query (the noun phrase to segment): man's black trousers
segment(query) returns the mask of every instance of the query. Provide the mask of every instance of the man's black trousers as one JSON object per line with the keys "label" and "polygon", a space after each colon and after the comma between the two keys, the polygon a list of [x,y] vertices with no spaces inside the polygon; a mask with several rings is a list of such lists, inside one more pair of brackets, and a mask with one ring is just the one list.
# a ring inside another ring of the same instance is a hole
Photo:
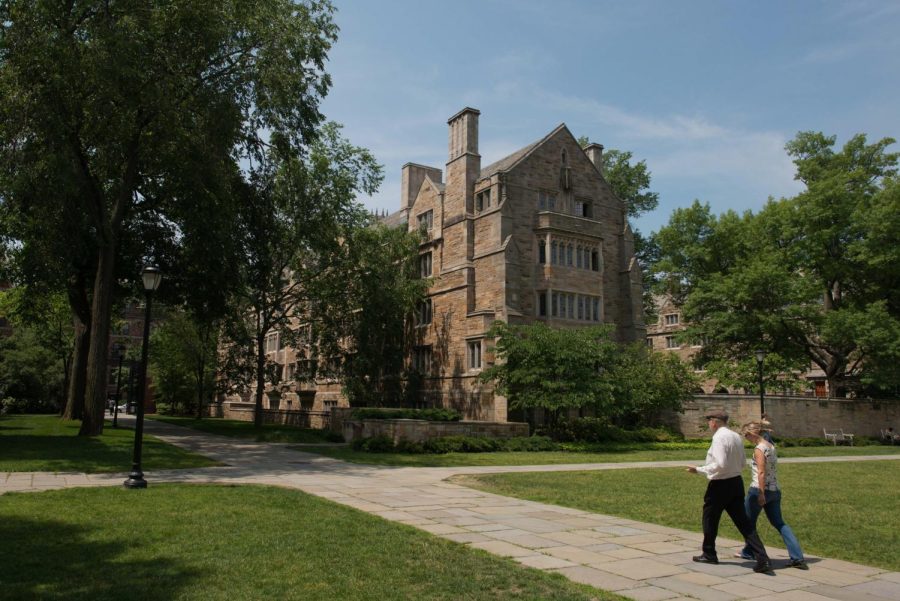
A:
{"label": "man's black trousers", "polygon": [[739,531],[744,537],[747,544],[752,549],[757,560],[767,559],[768,557],[763,544],[745,512],[744,505],[744,489],[742,477],[738,476],[732,478],[709,481],[704,499],[702,523],[704,537],[702,546],[703,554],[711,558],[717,558],[715,542],[722,513],[726,511]]}

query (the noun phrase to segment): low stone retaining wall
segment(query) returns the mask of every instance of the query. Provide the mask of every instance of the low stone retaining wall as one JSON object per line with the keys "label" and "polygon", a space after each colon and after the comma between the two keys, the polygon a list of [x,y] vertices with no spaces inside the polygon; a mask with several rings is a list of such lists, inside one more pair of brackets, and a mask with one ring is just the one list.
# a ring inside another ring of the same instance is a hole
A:
{"label": "low stone retaining wall", "polygon": [[[330,413],[305,410],[285,410],[263,409],[263,424],[276,424],[307,428],[324,429],[330,427]],[[224,403],[209,405],[209,416],[250,422],[254,421],[254,411],[255,405],[251,403],[223,402]]]}
{"label": "low stone retaining wall", "polygon": [[[823,428],[830,430],[841,428],[846,432],[859,436],[879,437],[881,428],[893,427],[896,431],[900,426],[900,401],[776,396],[765,396],[765,407],[776,437],[823,437]],[[730,417],[730,424],[739,426],[760,417],[760,404],[758,396],[748,395],[696,395],[692,401],[685,403],[681,414],[671,413],[664,416],[664,421],[688,437],[696,438],[709,436],[703,416],[712,408],[724,408]]]}
{"label": "low stone retaining wall", "polygon": [[509,438],[529,435],[528,423],[514,422],[495,422],[473,421],[443,422],[409,419],[368,419],[362,420],[344,419],[342,431],[345,441],[350,442],[356,439],[384,435],[388,436],[396,443],[403,439],[414,442],[422,442],[427,440],[449,436],[464,436],[494,438]]}

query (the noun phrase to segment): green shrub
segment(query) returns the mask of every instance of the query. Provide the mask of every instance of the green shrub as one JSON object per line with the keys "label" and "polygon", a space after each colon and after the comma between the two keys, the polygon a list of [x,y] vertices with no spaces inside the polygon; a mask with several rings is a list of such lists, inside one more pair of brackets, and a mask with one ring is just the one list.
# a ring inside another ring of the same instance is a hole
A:
{"label": "green shrub", "polygon": [[805,438],[792,438],[776,439],[776,445],[783,447],[813,447],[831,445],[832,443],[822,438],[816,438],[809,437]]}
{"label": "green shrub", "polygon": [[394,451],[399,453],[414,454],[422,454],[426,452],[423,443],[406,439],[400,439],[394,448]]}
{"label": "green shrub", "polygon": [[508,439],[502,441],[503,445],[505,451],[518,452],[542,452],[559,450],[559,445],[547,436],[533,436],[531,437],[516,437]]}
{"label": "green shrub", "polygon": [[324,437],[327,442],[340,443],[346,442],[345,441],[344,437],[341,433],[332,431],[327,431],[324,436]]}
{"label": "green shrub", "polygon": [[29,399],[15,398],[8,396],[0,400],[0,415],[13,414],[44,414],[55,413],[57,409],[56,405],[50,401],[39,399]]}
{"label": "green shrub", "polygon": [[460,421],[461,415],[457,410],[446,408],[420,409],[396,409],[374,408],[356,408],[351,415],[351,419],[417,419],[429,421]]}
{"label": "green shrub", "polygon": [[373,437],[358,439],[353,442],[353,449],[359,451],[378,453],[394,452],[394,444],[392,438],[386,435],[378,435]]}
{"label": "green shrub", "polygon": [[412,454],[445,454],[453,452],[468,453],[482,453],[504,451],[527,452],[536,452],[558,450],[559,445],[547,437],[538,436],[534,437],[520,437],[508,439],[500,439],[466,436],[449,436],[432,439],[422,442],[415,442],[402,438],[395,446],[389,437],[382,435],[374,437],[355,440],[352,446],[354,450],[366,452],[394,452]]}

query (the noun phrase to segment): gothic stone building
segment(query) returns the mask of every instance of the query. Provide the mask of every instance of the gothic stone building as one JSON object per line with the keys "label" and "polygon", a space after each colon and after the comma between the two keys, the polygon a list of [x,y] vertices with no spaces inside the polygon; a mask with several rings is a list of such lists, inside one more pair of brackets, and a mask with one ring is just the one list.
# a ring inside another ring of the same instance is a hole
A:
{"label": "gothic stone building", "polygon": [[410,361],[424,374],[423,395],[429,405],[457,407],[470,419],[506,421],[507,401],[477,379],[481,370],[493,361],[492,342],[485,335],[495,320],[516,324],[545,323],[554,327],[574,327],[602,323],[615,325],[615,337],[624,342],[645,338],[641,298],[641,275],[634,255],[632,234],[626,218],[626,209],[602,176],[602,145],[592,144],[583,149],[563,123],[541,139],[500,160],[482,168],[479,150],[479,111],[467,107],[449,119],[449,156],[444,173],[438,168],[408,163],[402,167],[401,209],[387,218],[388,222],[426,231],[426,240],[420,247],[420,274],[434,279],[417,317],[417,341]]}
{"label": "gothic stone building", "polygon": [[[425,232],[419,259],[420,274],[433,282],[416,315],[415,338],[409,361],[421,374],[422,406],[454,407],[470,420],[507,421],[507,399],[495,394],[490,384],[478,381],[481,370],[493,362],[493,342],[486,335],[495,320],[516,324],[545,323],[554,327],[576,327],[601,323],[614,325],[616,339],[625,342],[644,339],[640,270],[634,257],[632,233],[626,219],[626,208],[603,178],[601,164],[602,146],[594,143],[582,149],[564,123],[541,139],[492,164],[482,168],[478,136],[479,111],[467,107],[449,119],[449,156],[445,169],[409,163],[403,166],[400,210],[382,219],[386,224]],[[292,349],[281,348],[274,332],[266,340],[271,359],[284,365],[283,383],[267,393],[269,409],[327,411],[330,407],[346,405],[337,382],[298,383],[292,380],[293,363],[302,357]]]}

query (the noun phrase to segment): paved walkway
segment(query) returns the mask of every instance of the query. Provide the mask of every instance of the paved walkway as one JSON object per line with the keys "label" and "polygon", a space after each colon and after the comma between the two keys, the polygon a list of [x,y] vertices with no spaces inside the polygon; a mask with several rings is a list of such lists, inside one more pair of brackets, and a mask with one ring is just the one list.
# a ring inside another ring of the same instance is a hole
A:
{"label": "paved walkway", "polygon": [[[146,472],[147,482],[254,483],[294,488],[499,555],[510,557],[523,565],[563,574],[571,579],[642,601],[693,599],[712,601],[751,600],[756,601],[900,601],[900,574],[844,561],[808,556],[810,571],[786,568],[787,552],[768,544],[776,571],[773,576],[752,573],[752,562],[727,558],[740,543],[720,537],[720,565],[693,564],[691,557],[699,552],[701,534],[662,526],[490,494],[446,482],[451,475],[538,471],[565,471],[678,466],[684,461],[561,465],[430,468],[381,467],[352,464],[287,448],[285,444],[242,442],[148,420],[145,431],[171,443],[225,463],[227,467]],[[128,474],[0,473],[0,494],[12,491],[32,491],[81,486],[120,486]],[[781,462],[900,460],[899,455],[785,459]]]}

